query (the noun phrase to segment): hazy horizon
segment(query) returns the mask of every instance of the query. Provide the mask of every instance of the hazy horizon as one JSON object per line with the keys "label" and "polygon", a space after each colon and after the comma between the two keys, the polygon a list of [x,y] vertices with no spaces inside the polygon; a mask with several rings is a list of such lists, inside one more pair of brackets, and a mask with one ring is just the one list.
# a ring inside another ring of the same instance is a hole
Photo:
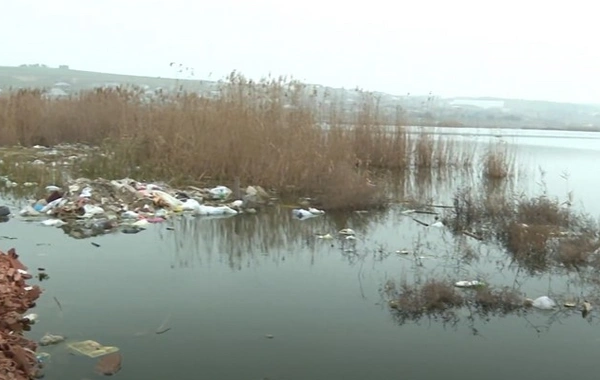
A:
{"label": "hazy horizon", "polygon": [[[356,87],[398,95],[431,93],[442,97],[481,96],[583,103],[600,103],[600,77],[596,73],[600,63],[600,52],[593,48],[597,29],[592,8],[579,0],[569,3],[568,9],[539,1],[488,3],[461,0],[452,2],[425,1],[406,4],[393,4],[377,0],[364,4],[307,0],[297,6],[269,0],[249,3],[231,0],[205,4],[181,0],[162,4],[158,1],[90,1],[84,3],[66,0],[49,3],[37,0],[28,0],[5,5],[0,29],[6,36],[0,65],[12,66],[40,63],[55,67],[64,63],[74,69],[118,74],[219,80],[234,70],[255,79],[268,75],[290,75],[305,82],[345,88]],[[170,62],[192,68],[195,76],[185,72],[178,75]]]}

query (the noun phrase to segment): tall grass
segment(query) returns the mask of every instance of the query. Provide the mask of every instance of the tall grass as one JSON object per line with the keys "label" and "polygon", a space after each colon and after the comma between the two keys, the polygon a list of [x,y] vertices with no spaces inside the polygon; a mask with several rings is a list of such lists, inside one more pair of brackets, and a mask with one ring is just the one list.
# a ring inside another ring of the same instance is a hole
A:
{"label": "tall grass", "polygon": [[484,178],[494,181],[502,180],[512,175],[514,167],[514,156],[507,146],[502,143],[491,143],[481,162]]}
{"label": "tall grass", "polygon": [[[82,174],[92,177],[130,177],[167,180],[174,183],[215,182],[228,183],[237,177],[244,183],[258,184],[281,192],[311,194],[320,192],[323,197],[333,199],[344,193],[344,204],[361,204],[375,192],[371,183],[375,172],[405,172],[415,167],[427,168],[463,165],[473,159],[441,138],[428,135],[409,135],[404,128],[401,116],[382,110],[376,97],[365,92],[351,112],[336,102],[309,92],[304,84],[284,78],[269,78],[256,82],[235,73],[220,83],[218,96],[204,96],[188,93],[161,95],[156,99],[145,99],[141,90],[135,88],[99,89],[83,92],[68,98],[48,99],[39,90],[22,90],[0,97],[0,145],[54,145],[60,143],[83,143],[102,148],[81,165]],[[325,116],[329,127],[323,128],[321,122]],[[379,193],[372,198],[379,203],[382,199]]]}

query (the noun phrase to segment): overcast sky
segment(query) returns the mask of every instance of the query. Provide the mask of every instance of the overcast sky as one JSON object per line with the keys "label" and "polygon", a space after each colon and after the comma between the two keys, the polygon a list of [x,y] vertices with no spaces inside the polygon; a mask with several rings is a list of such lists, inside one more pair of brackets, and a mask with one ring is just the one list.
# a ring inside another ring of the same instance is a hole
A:
{"label": "overcast sky", "polygon": [[290,75],[303,81],[341,87],[357,87],[400,95],[433,93],[442,96],[494,96],[577,102],[600,103],[600,26],[594,1],[483,0],[343,1],[229,0],[119,0],[6,0],[0,7],[0,32],[2,36],[0,65],[16,65],[24,63],[67,64],[76,69],[128,74],[170,77],[178,75],[168,64],[173,61],[194,68],[196,78],[220,79],[235,69],[250,77],[258,78],[267,74]]}

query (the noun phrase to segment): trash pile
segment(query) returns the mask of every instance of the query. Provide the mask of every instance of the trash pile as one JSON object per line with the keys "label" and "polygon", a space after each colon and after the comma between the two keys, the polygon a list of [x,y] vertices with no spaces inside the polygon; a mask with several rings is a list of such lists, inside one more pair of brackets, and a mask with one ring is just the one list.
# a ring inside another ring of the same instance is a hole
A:
{"label": "trash pile", "polygon": [[[78,356],[85,356],[94,359],[98,359],[95,368],[95,372],[101,375],[111,376],[122,370],[122,356],[118,347],[112,346],[105,346],[93,340],[87,340],[83,341],[73,341],[66,344],[67,353]],[[66,341],[66,338],[60,335],[47,334],[40,339],[40,346],[56,345]],[[38,360],[42,362],[50,358],[50,354],[43,352],[37,354]]]}
{"label": "trash pile", "polygon": [[96,179],[92,180],[81,178],[71,182],[64,188],[52,185],[45,187],[47,195],[44,199],[34,200],[19,212],[20,216],[30,221],[37,220],[44,225],[49,226],[60,227],[71,236],[77,238],[84,238],[101,235],[111,232],[119,231],[132,234],[144,230],[149,224],[160,223],[174,216],[181,215],[229,217],[243,213],[256,213],[258,209],[273,200],[261,186],[249,186],[241,192],[239,199],[232,199],[233,191],[226,186],[222,186],[206,189],[190,186],[183,190],[175,190],[164,184],[144,183],[128,178],[117,180]]}
{"label": "trash pile", "polygon": [[41,294],[42,290],[37,286],[28,286],[25,281],[32,278],[27,269],[19,260],[15,250],[11,249],[6,253],[0,251],[0,378],[20,380],[42,377],[41,365],[38,361],[36,355],[37,344],[23,336],[23,331],[29,331],[35,320],[34,315],[28,316],[22,316],[26,311],[35,306],[35,302]]}

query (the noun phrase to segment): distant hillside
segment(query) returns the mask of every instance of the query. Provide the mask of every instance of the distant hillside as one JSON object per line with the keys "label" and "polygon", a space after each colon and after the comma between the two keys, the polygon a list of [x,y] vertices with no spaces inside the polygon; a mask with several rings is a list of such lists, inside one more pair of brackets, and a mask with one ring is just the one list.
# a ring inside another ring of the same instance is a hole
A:
{"label": "distant hillside", "polygon": [[77,70],[73,70],[66,67],[62,68],[52,68],[40,66],[10,67],[4,66],[0,66],[0,88],[4,89],[13,88],[51,88],[57,83],[69,83],[71,87],[74,91],[112,84],[132,84],[142,86],[168,88],[175,86],[176,83],[183,84],[191,90],[199,89],[211,82],[192,80],[179,80],[168,78],[134,76],[104,73]]}
{"label": "distant hillside", "polygon": [[[502,127],[577,130],[600,130],[600,105],[579,104],[486,97],[439,98],[431,94],[423,96],[406,95],[400,96],[375,92],[380,99],[380,108],[392,121],[400,112],[407,123],[418,125],[431,125],[502,128]],[[66,67],[52,68],[41,65],[24,65],[17,67],[0,66],[0,90],[23,88],[44,88],[58,96],[96,87],[113,86],[128,84],[154,90],[159,88],[166,91],[175,90],[180,86],[189,91],[209,93],[217,89],[215,81],[180,79],[123,75],[76,70]],[[328,94],[349,111],[354,110],[361,96],[356,90],[328,87],[321,85],[308,85],[307,93],[321,95]]]}

